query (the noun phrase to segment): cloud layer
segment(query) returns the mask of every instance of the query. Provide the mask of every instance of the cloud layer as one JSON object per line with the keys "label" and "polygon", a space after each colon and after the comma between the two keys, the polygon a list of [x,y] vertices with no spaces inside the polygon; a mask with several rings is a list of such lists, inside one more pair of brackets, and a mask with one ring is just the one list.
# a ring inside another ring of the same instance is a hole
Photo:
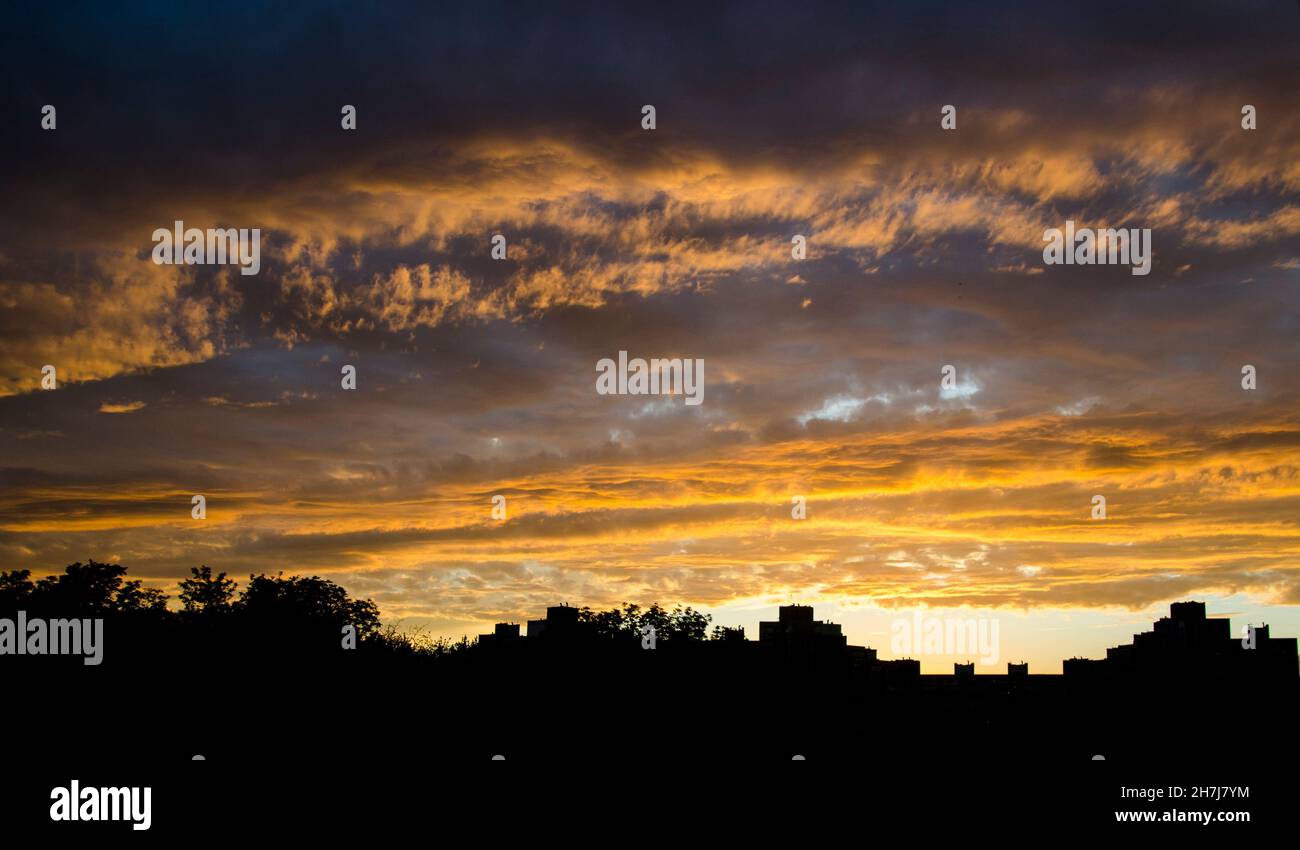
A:
{"label": "cloud layer", "polygon": [[[224,35],[196,34],[200,21],[157,21],[139,10],[61,30],[27,19],[28,45],[4,57],[6,113],[33,116],[4,159],[8,201],[0,231],[0,551],[4,567],[49,571],[85,557],[115,558],[162,586],[203,562],[225,571],[324,572],[377,601],[388,618],[412,618],[448,633],[533,612],[562,598],[595,605],[658,599],[710,607],[800,598],[885,606],[1139,607],[1193,595],[1246,593],[1270,605],[1300,604],[1296,295],[1300,271],[1300,119],[1290,100],[1300,18],[1294,6],[1260,3],[1232,12],[1091,6],[1087,16],[1011,5],[990,20],[965,10],[821,9],[640,14],[573,7],[522,18],[515,9],[402,15],[326,9],[306,27],[253,7],[233,64]],[[1042,231],[1070,219],[1085,227],[1151,227],[1156,262],[1146,278],[1122,268],[1043,266]],[[262,271],[153,265],[148,234],[178,219],[190,226],[262,228]],[[596,395],[595,363],[624,349],[634,356],[703,358],[707,402]],[[39,130],[39,107],[58,104],[59,130]],[[358,130],[338,129],[341,104],[358,106]],[[938,128],[944,103],[958,105],[958,130]],[[43,365],[58,368],[59,390],[39,390]],[[1241,130],[1242,105],[1257,107],[1259,130]],[[490,237],[506,236],[508,259],[489,259]],[[208,519],[189,518],[194,493],[208,497]],[[1106,496],[1109,518],[1090,520],[1092,496]],[[342,365],[357,366],[357,390],[340,388]],[[941,391],[940,367],[956,367],[958,388]],[[793,235],[808,237],[808,259],[791,259]],[[658,129],[640,129],[645,103],[656,105]],[[808,519],[790,518],[794,495],[808,498]],[[1244,364],[1258,369],[1258,389],[1241,389]],[[494,494],[506,496],[508,519],[491,519]]]}

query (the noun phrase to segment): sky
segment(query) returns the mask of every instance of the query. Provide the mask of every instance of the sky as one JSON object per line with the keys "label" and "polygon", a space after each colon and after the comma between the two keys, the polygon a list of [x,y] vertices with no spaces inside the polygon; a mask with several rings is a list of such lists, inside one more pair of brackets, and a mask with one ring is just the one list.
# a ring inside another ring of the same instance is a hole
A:
{"label": "sky", "polygon": [[[1211,613],[1300,635],[1300,321],[1300,107],[1295,100],[1300,4],[1238,3],[936,4],[429,4],[241,4],[212,11],[142,4],[65,11],[17,6],[0,54],[0,567],[50,574],[77,560],[113,561],[168,592],[201,563],[245,581],[250,573],[322,574],[378,604],[387,622],[453,638],[540,616],[546,605],[688,604],[748,630],[798,601],[890,658],[890,623],[915,611],[1001,622],[1000,662],[1025,659],[1037,673],[1128,640],[1181,599],[1205,599]],[[1043,231],[1063,225],[1150,228],[1154,259],[1148,276],[1121,266],[1045,265]],[[260,228],[261,269],[154,264],[152,232],[179,219],[188,227]],[[596,393],[596,362],[619,355],[702,359],[705,400]],[[948,656],[922,659],[925,673],[951,670]],[[57,389],[41,390],[42,366],[57,367]],[[57,129],[41,129],[43,105],[57,107]],[[356,130],[340,127],[343,105],[356,106]],[[191,518],[192,495],[207,498],[207,518]],[[506,237],[507,259],[490,257],[493,235]],[[806,236],[807,258],[792,258],[792,236]],[[1256,107],[1257,129],[1242,129],[1244,104]],[[341,388],[343,366],[356,367],[356,390]],[[1256,367],[1256,389],[1242,389],[1242,366]],[[956,106],[956,130],[939,125],[947,104]],[[1106,519],[1092,519],[1093,496],[1106,497]],[[642,128],[642,106],[655,106],[656,128]],[[792,497],[806,498],[806,519],[792,518]]]}

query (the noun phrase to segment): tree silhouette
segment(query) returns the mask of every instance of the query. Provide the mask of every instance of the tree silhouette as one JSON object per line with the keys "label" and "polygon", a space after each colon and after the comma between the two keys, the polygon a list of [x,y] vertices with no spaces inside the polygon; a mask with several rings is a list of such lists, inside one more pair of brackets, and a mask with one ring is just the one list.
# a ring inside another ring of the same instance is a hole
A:
{"label": "tree silhouette", "polygon": [[191,568],[192,578],[183,580],[179,584],[180,590],[179,597],[186,612],[206,614],[224,614],[230,611],[237,586],[236,581],[226,578],[224,571],[213,578],[211,568],[205,565],[198,568]]}
{"label": "tree silhouette", "polygon": [[705,640],[711,616],[699,612],[689,607],[677,606],[669,613],[656,602],[644,610],[637,604],[624,603],[622,608],[616,608],[605,611],[593,611],[587,607],[579,611],[579,621],[587,626],[593,636],[600,639],[641,639],[646,626],[652,627],[657,641],[661,640],[671,643],[693,643]]}
{"label": "tree silhouette", "polygon": [[716,625],[713,629],[710,639],[714,641],[731,642],[743,642],[746,640],[745,635],[745,631],[743,627],[729,627]]}
{"label": "tree silhouette", "polygon": [[28,604],[33,588],[29,570],[18,570],[12,571],[0,572],[0,612],[15,611],[24,607]]}
{"label": "tree silhouette", "polygon": [[134,614],[145,612],[160,615],[166,612],[167,597],[161,590],[144,587],[140,580],[125,580],[126,568],[122,565],[101,563],[91,560],[85,564],[78,562],[68,566],[63,574],[44,578],[32,583],[29,570],[13,571],[0,574],[0,608],[7,610],[22,608],[66,616],[102,616],[115,613]]}
{"label": "tree silhouette", "polygon": [[115,610],[122,612],[147,612],[157,614],[163,614],[167,612],[167,605],[168,597],[164,592],[156,588],[145,588],[139,580],[128,580],[123,583],[117,592],[115,602]]}
{"label": "tree silhouette", "polygon": [[377,633],[380,623],[378,608],[371,600],[352,600],[343,587],[317,576],[284,578],[282,574],[274,577],[263,575],[251,576],[248,584],[233,607],[237,614],[256,621],[281,624],[294,622],[313,623],[332,626],[336,635],[342,625],[354,625],[359,639],[363,639]]}
{"label": "tree silhouette", "polygon": [[[249,625],[315,640],[322,634],[338,635],[343,625],[355,626],[359,640],[379,635],[380,621],[379,610],[371,600],[353,600],[343,587],[320,577],[251,576],[247,586],[236,600],[237,584],[223,573],[213,574],[210,567],[191,568],[191,578],[180,581],[181,613],[167,610],[168,596],[159,589],[144,587],[140,580],[125,580],[126,566],[91,561],[69,565],[62,574],[45,577],[33,582],[29,570],[0,572],[0,611],[9,612],[24,609],[36,616],[83,617],[111,617],[122,614],[133,622],[152,620],[177,624],[181,617],[202,615],[210,627],[239,629]],[[338,647],[336,642],[317,641],[320,647]]]}

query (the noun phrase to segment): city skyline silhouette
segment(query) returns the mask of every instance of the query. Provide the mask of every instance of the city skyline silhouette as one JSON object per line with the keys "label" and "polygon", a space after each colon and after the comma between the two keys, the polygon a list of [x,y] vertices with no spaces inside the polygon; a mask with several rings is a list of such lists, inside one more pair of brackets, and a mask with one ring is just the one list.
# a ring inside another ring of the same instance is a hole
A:
{"label": "city skyline silhouette", "polygon": [[[319,577],[254,576],[242,586],[207,567],[194,568],[174,609],[160,593],[145,593],[121,566],[89,561],[35,582],[23,571],[0,572],[0,612],[6,673],[41,716],[63,717],[91,692],[120,723],[143,711],[171,732],[136,754],[147,759],[171,758],[179,744],[209,758],[247,759],[266,749],[306,759],[313,736],[285,738],[274,729],[244,731],[239,741],[209,729],[173,725],[200,714],[238,717],[256,701],[270,701],[303,730],[333,728],[336,720],[323,708],[344,699],[354,725],[377,740],[406,733],[397,707],[356,701],[364,694],[400,693],[418,705],[424,694],[455,693],[473,698],[436,709],[457,716],[458,737],[439,741],[443,760],[474,763],[486,749],[518,759],[552,759],[560,739],[527,731],[554,725],[568,730],[563,743],[603,760],[658,747],[700,747],[768,761],[790,746],[808,758],[843,759],[882,745],[869,731],[879,723],[918,732],[953,711],[976,723],[979,734],[967,735],[960,723],[896,742],[918,752],[944,750],[979,755],[998,747],[1036,764],[1072,758],[1106,740],[1106,759],[1120,761],[1157,749],[1175,758],[1207,711],[1228,710],[1243,697],[1281,708],[1300,694],[1296,638],[1256,629],[1249,646],[1197,601],[1174,602],[1168,615],[1100,659],[1067,659],[1065,675],[1041,675],[1011,660],[1004,674],[978,676],[960,663],[947,675],[922,675],[917,661],[879,659],[874,648],[849,645],[837,625],[816,619],[811,606],[782,606],[777,620],[760,622],[757,642],[728,626],[708,631],[708,617],[688,607],[626,606],[602,611],[560,603],[525,627],[507,622],[474,640],[421,642],[382,625],[378,607]],[[100,663],[86,667],[77,655],[13,654],[14,623],[77,617],[104,620]],[[1130,726],[1127,718],[1101,708],[1114,700],[1194,701],[1199,711],[1167,719],[1158,732]],[[58,739],[17,742],[50,753],[113,752],[114,743],[77,733],[74,725]],[[699,713],[703,694],[742,700],[745,711],[720,717]],[[1094,730],[1078,739],[1044,741],[1037,736],[1065,721]],[[1201,740],[1196,752],[1230,751],[1235,742]],[[379,749],[356,756],[380,764],[396,755]],[[647,700],[645,724],[632,709],[639,693]],[[1004,737],[1019,725],[1018,745]],[[531,707],[520,716],[519,698]]]}

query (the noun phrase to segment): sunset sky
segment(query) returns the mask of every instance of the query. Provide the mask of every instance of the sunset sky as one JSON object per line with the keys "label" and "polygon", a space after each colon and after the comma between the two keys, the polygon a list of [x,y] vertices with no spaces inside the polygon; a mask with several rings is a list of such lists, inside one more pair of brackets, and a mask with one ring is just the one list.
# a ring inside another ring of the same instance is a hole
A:
{"label": "sunset sky", "polygon": [[[111,560],[168,592],[199,563],[246,581],[249,572],[322,574],[379,605],[386,621],[455,637],[539,615],[548,604],[686,603],[756,633],[781,603],[804,602],[889,658],[890,620],[924,606],[944,615],[1001,617],[1002,657],[1050,674],[1070,655],[1099,656],[1187,598],[1234,623],[1270,621],[1275,636],[1300,636],[1300,8],[1293,2],[1005,5],[997,14],[957,4],[749,5],[743,9],[552,5],[525,13],[496,3],[391,6],[254,4],[224,11],[19,11],[0,59],[4,202],[0,210],[0,568],[50,573],[81,559]],[[1145,277],[1124,266],[1044,266],[1042,232],[1070,220],[1082,227],[1150,227],[1155,261]],[[180,219],[189,227],[261,228],[261,270],[153,264],[151,233]],[[705,401],[596,394],[596,362],[619,354],[704,360]],[[42,365],[57,366],[59,389],[40,390]],[[191,495],[206,495],[208,519],[191,520]],[[40,129],[42,105],[57,106],[57,130]],[[357,130],[340,129],[342,105],[357,106]],[[942,105],[957,106],[957,130],[940,129]],[[488,256],[495,233],[507,237],[508,260]],[[1258,130],[1241,129],[1242,105],[1256,106]],[[1242,365],[1257,367],[1258,389],[1241,389]],[[943,365],[956,366],[957,389],[940,391]],[[808,259],[791,259],[794,234],[808,237]],[[357,367],[357,390],[340,387],[342,365]],[[793,495],[807,496],[807,520],[791,519]],[[507,521],[491,519],[494,494],[507,497]],[[1096,494],[1107,497],[1107,520],[1089,518]],[[644,104],[656,106],[657,129],[641,129]],[[949,672],[952,659],[926,659],[925,672]]]}

